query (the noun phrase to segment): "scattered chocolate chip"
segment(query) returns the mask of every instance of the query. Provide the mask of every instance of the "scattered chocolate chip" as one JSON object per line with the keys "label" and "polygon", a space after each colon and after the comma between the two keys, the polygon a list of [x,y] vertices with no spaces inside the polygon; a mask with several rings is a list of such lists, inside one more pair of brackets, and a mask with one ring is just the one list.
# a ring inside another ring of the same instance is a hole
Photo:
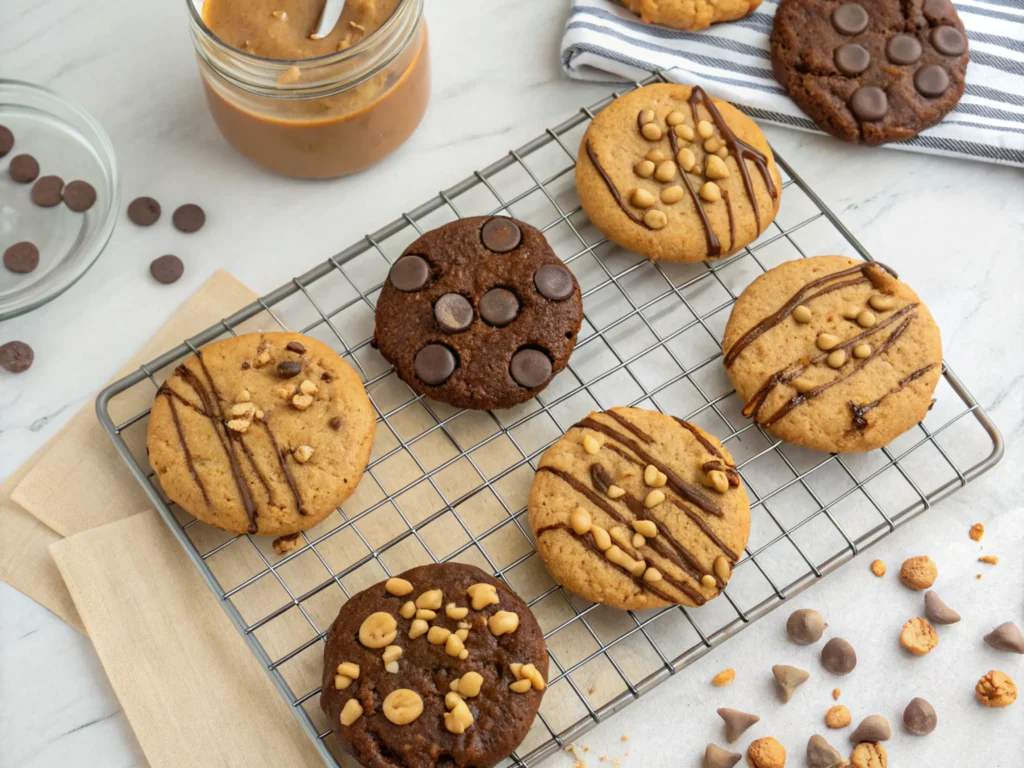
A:
{"label": "scattered chocolate chip", "polygon": [[139,226],[148,227],[155,223],[161,216],[161,206],[154,198],[142,196],[135,199],[130,203],[127,209],[127,213],[130,220],[135,224]]}
{"label": "scattered chocolate chip", "polygon": [[538,269],[534,276],[534,284],[540,294],[546,298],[556,301],[561,301],[571,296],[574,291],[574,285],[571,273],[565,267],[548,264]]}
{"label": "scattered chocolate chip", "polygon": [[471,303],[462,295],[455,293],[449,293],[440,297],[434,305],[434,317],[441,329],[447,333],[458,333],[466,330],[472,325],[474,318],[474,312]]}
{"label": "scattered chocolate chip", "polygon": [[806,756],[808,768],[835,768],[846,764],[842,755],[821,736],[816,734],[809,739]]}
{"label": "scattered chocolate chip", "polygon": [[329,371],[324,371],[321,376],[321,381],[328,382],[333,381],[334,377]]}
{"label": "scattered chocolate chip", "polygon": [[888,113],[888,101],[885,92],[880,88],[873,86],[862,86],[855,91],[850,102],[850,108],[858,119],[866,121],[878,121]]}
{"label": "scattered chocolate chip", "polygon": [[39,178],[33,186],[30,195],[32,202],[41,207],[51,207],[55,206],[61,202],[64,182],[61,177],[54,175],[48,175]]}
{"label": "scattered chocolate chip", "polygon": [[863,46],[853,43],[849,43],[839,46],[834,52],[834,61],[837,68],[845,75],[855,75],[864,72],[870,64],[871,58],[870,54]]}
{"label": "scattered chocolate chip", "polygon": [[921,95],[934,98],[940,96],[948,89],[950,82],[949,76],[944,68],[938,65],[931,64],[921,68],[914,74],[914,86]]}
{"label": "scattered chocolate chip", "polygon": [[854,743],[887,741],[891,736],[891,731],[888,721],[882,715],[870,715],[862,720],[855,730],[850,735],[850,740]]}
{"label": "scattered chocolate chip", "polygon": [[31,273],[39,264],[39,252],[37,246],[25,240],[12,245],[4,251],[3,262],[5,267],[12,272],[19,273]]}
{"label": "scattered chocolate chip", "polygon": [[34,358],[34,352],[28,344],[20,341],[11,341],[0,346],[0,367],[12,373],[22,373],[32,365]]}
{"label": "scattered chocolate chip", "polygon": [[904,726],[912,733],[918,735],[928,735],[937,727],[937,715],[933,706],[924,699],[917,697],[910,701],[903,714]]}
{"label": "scattered chocolate chip", "polygon": [[482,295],[479,301],[479,309],[481,317],[487,324],[498,327],[504,327],[513,321],[519,313],[519,302],[515,294],[505,288],[493,288]]}
{"label": "scattered chocolate chip", "polygon": [[206,221],[205,213],[201,207],[195,204],[184,204],[176,209],[172,217],[172,221],[175,228],[184,233],[193,233],[202,228]]}
{"label": "scattered chocolate chip", "polygon": [[443,384],[452,374],[456,368],[457,360],[452,350],[443,344],[433,343],[427,345],[418,352],[414,359],[414,367],[417,375],[426,385],[435,386]]}
{"label": "scattered chocolate chip", "polygon": [[507,253],[518,247],[522,238],[521,232],[516,224],[510,219],[503,217],[496,217],[486,221],[481,230],[481,239],[485,247],[496,253]]}
{"label": "scattered chocolate chip", "polygon": [[898,34],[889,39],[886,46],[886,55],[890,62],[899,65],[908,65],[918,60],[923,53],[920,41],[915,36],[908,34]]}
{"label": "scattered chocolate chip", "polygon": [[827,625],[823,617],[818,611],[811,609],[801,609],[792,613],[787,621],[786,630],[789,637],[793,642],[802,645],[813,644],[820,639]]}
{"label": "scattered chocolate chip", "polygon": [[73,211],[78,212],[84,212],[93,206],[97,199],[97,195],[93,186],[87,182],[80,180],[73,180],[64,187],[62,195],[64,201],[67,207]]}
{"label": "scattered chocolate chip", "polygon": [[1024,654],[1024,635],[1015,623],[1007,621],[998,626],[991,632],[984,636],[985,642],[992,647],[1001,650]]}
{"label": "scattered chocolate chip", "polygon": [[176,282],[182,275],[184,271],[184,266],[181,260],[177,256],[171,255],[164,255],[154,260],[150,266],[150,270],[153,277],[159,282],[165,284],[170,284]]}
{"label": "scattered chocolate chip", "polygon": [[13,133],[6,126],[0,125],[0,157],[6,156],[14,146],[15,139]]}
{"label": "scattered chocolate chip", "polygon": [[601,493],[606,493],[609,488],[613,483],[613,479],[600,462],[596,462],[590,466],[590,473],[592,482],[596,489]]}
{"label": "scattered chocolate chip", "polygon": [[276,370],[277,375],[281,378],[287,379],[296,376],[302,372],[302,366],[298,362],[289,360],[278,363]]}
{"label": "scattered chocolate chip", "polygon": [[38,176],[40,169],[37,160],[32,156],[28,154],[20,154],[11,159],[9,166],[9,174],[14,181],[20,183],[29,183],[35,180]]}
{"label": "scattered chocolate chip", "polygon": [[730,752],[714,744],[709,743],[706,748],[704,757],[703,768],[733,768],[742,758],[742,754]]}
{"label": "scattered chocolate chip", "polygon": [[946,625],[956,623],[961,620],[961,616],[955,611],[947,606],[934,591],[928,590],[925,595],[924,600],[926,617],[932,622],[936,624]]}
{"label": "scattered chocolate chip", "polygon": [[343,424],[343,420],[341,416],[335,416],[330,419],[328,423],[331,428],[335,430],[340,430]]}
{"label": "scattered chocolate chip", "polygon": [[792,666],[786,665],[776,665],[771,668],[775,679],[777,694],[780,700],[784,703],[789,703],[795,689],[805,682],[810,677],[808,672]]}
{"label": "scattered chocolate chip", "polygon": [[247,370],[251,368],[251,364],[247,361],[244,361],[241,365],[242,370]]}
{"label": "scattered chocolate chip", "polygon": [[300,342],[296,341],[290,341],[286,346],[286,350],[301,354],[305,353],[306,349]]}
{"label": "scattered chocolate chip", "polygon": [[933,46],[939,53],[949,56],[957,56],[963,53],[967,47],[966,37],[956,28],[949,26],[939,26],[932,29],[930,33],[930,40]]}
{"label": "scattered chocolate chip", "polygon": [[528,389],[538,387],[547,382],[552,373],[552,364],[550,358],[544,353],[534,348],[523,348],[516,352],[512,357],[510,365],[510,373],[512,378],[521,386]]}
{"label": "scattered chocolate chip", "polygon": [[832,12],[831,19],[834,28],[843,35],[856,35],[863,31],[869,23],[869,16],[865,9],[857,3],[845,3],[840,5]]}
{"label": "scattered chocolate chip", "polygon": [[729,743],[733,743],[740,738],[745,731],[760,720],[758,716],[733,709],[723,707],[717,709],[717,713],[724,720],[726,738]]}
{"label": "scattered chocolate chip", "polygon": [[412,292],[420,290],[428,281],[430,274],[430,266],[423,257],[416,255],[408,255],[401,258],[393,265],[389,273],[389,279],[393,287],[402,292]]}
{"label": "scattered chocolate chip", "polygon": [[850,643],[841,638],[836,637],[829,640],[822,649],[821,654],[822,665],[833,674],[842,675],[850,674],[856,666],[857,662],[856,652]]}

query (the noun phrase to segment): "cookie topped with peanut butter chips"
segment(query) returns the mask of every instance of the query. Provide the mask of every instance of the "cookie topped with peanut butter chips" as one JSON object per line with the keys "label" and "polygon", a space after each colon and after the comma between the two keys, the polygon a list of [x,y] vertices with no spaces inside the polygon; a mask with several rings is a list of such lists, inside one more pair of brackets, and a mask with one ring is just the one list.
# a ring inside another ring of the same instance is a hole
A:
{"label": "cookie topped with peanut butter chips", "polygon": [[920,422],[928,412],[942,369],[942,351],[939,330],[930,312],[913,290],[877,264],[840,256],[819,256],[782,263],[759,277],[744,290],[732,309],[723,338],[723,364],[744,406],[743,413],[771,433],[788,442],[827,452],[865,452],[885,445]]}
{"label": "cookie topped with peanut butter chips", "polygon": [[501,582],[472,565],[451,562],[414,568],[360,592],[346,602],[329,630],[326,642],[320,706],[327,716],[339,745],[365,768],[426,768],[443,765],[459,768],[489,768],[509,756],[527,735],[546,689],[548,658],[541,629],[524,601]]}
{"label": "cookie topped with peanut butter chips", "polygon": [[686,421],[654,411],[623,407],[589,414],[549,448],[541,458],[529,499],[529,520],[541,556],[559,584],[587,599],[624,609],[644,609],[676,604],[699,606],[718,595],[731,578],[732,568],[744,551],[750,527],[750,505],[731,456],[715,437]]}
{"label": "cookie topped with peanut butter chips", "polygon": [[278,536],[304,531],[319,523],[352,494],[367,465],[375,431],[375,414],[358,375],[331,347],[313,338],[295,333],[253,333],[208,344],[177,367],[158,390],[148,423],[147,446],[150,462],[167,496],[196,518],[228,532]]}

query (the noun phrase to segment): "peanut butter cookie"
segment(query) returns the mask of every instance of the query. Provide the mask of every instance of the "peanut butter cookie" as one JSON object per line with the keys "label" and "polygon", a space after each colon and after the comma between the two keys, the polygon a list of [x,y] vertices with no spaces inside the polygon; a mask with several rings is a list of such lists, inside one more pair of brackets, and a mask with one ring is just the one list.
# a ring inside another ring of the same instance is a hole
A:
{"label": "peanut butter cookie", "polygon": [[941,372],[942,358],[939,330],[926,306],[910,288],[876,264],[840,256],[821,256],[785,262],[759,277],[744,290],[733,308],[724,335],[724,366],[739,396],[746,404],[744,414],[784,441],[827,452],[865,452],[885,445],[921,421],[928,411]]}
{"label": "peanut butter cookie", "polygon": [[975,689],[978,700],[987,707],[994,708],[1001,708],[1009,706],[1017,700],[1017,687],[1014,681],[1002,671],[992,670],[979,679]]}
{"label": "peanut butter cookie", "polygon": [[229,532],[279,536],[313,528],[353,493],[368,463],[375,430],[375,414],[358,375],[331,347],[313,338],[292,333],[254,333],[211,343],[183,362],[159,389],[148,422],[147,445],[149,460],[167,496],[196,518]]}
{"label": "peanut butter cookie", "polygon": [[888,760],[886,751],[883,745],[879,742],[864,742],[857,745],[851,754],[850,761],[853,768],[888,768]]}
{"label": "peanut butter cookie", "polygon": [[932,624],[926,619],[919,617],[915,617],[905,623],[900,636],[900,644],[914,655],[921,656],[928,653],[939,644],[939,638]]}
{"label": "peanut butter cookie", "polygon": [[839,729],[847,727],[851,723],[852,717],[849,709],[844,705],[837,705],[830,708],[825,715],[825,722],[826,726],[832,729]]}
{"label": "peanut butter cookie", "polygon": [[623,0],[623,4],[633,12],[639,14],[643,23],[661,25],[685,31],[694,31],[704,29],[715,23],[730,21],[745,17],[754,11],[760,4],[761,0]]}
{"label": "peanut butter cookie", "polygon": [[754,122],[730,104],[709,97],[701,88],[674,84],[653,84],[621,96],[597,115],[588,128],[580,145],[575,176],[580,201],[589,218],[611,241],[655,261],[694,262],[732,255],[757,238],[775,218],[781,198],[781,179],[768,143]]}
{"label": "peanut butter cookie", "polygon": [[763,737],[752,742],[747,751],[747,759],[751,768],[783,768],[786,764],[786,750],[780,742],[772,737]]}
{"label": "peanut butter cookie", "polygon": [[540,554],[557,581],[586,599],[624,609],[643,609],[675,604],[698,606],[718,595],[730,579],[732,568],[743,553],[750,527],[749,503],[731,457],[716,438],[692,424],[655,411],[621,407],[593,413],[575,425],[542,455],[529,500],[529,520]]}
{"label": "peanut butter cookie", "polygon": [[926,555],[908,558],[902,565],[900,571],[900,580],[906,586],[915,590],[922,590],[930,588],[934,583],[938,574],[937,565]]}

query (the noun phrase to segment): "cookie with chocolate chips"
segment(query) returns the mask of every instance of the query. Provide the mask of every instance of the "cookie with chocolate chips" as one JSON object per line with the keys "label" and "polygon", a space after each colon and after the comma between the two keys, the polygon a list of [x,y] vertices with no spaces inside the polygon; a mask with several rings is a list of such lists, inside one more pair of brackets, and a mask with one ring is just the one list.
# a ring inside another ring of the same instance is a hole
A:
{"label": "cookie with chocolate chips", "polygon": [[644,609],[676,604],[699,606],[718,595],[730,579],[732,568],[742,555],[750,529],[750,505],[730,454],[714,436],[683,420],[654,411],[623,407],[591,414],[571,428],[542,455],[529,498],[529,519],[539,553],[559,584],[587,599],[623,609]]}
{"label": "cookie with chocolate chips", "polygon": [[827,452],[864,452],[884,446],[925,418],[943,366],[940,332],[929,310],[913,290],[877,264],[840,256],[820,256],[782,263],[758,278],[743,291],[733,308],[725,330],[723,345],[725,370],[745,405],[742,413],[784,441]]}
{"label": "cookie with chocolate chips", "polygon": [[167,496],[194,517],[229,532],[281,536],[309,529],[327,517],[354,491],[368,462],[375,429],[375,414],[358,375],[332,348],[315,339],[295,333],[253,333],[212,343],[181,363],[159,388],[149,419],[147,438],[148,458]]}
{"label": "cookie with chocolate chips", "polygon": [[326,640],[320,705],[340,746],[366,768],[489,768],[510,755],[528,733],[546,689],[548,658],[542,632],[526,603],[501,582],[473,566],[452,562],[415,568],[366,589],[348,600],[331,626]]}
{"label": "cookie with chocolate chips", "polygon": [[775,77],[793,99],[821,129],[845,141],[875,145],[909,138],[937,123],[956,106],[964,92],[965,74],[969,60],[968,43],[964,27],[951,0],[909,0],[903,4],[882,0],[783,0],[775,14],[770,51]]}
{"label": "cookie with chocolate chips", "polygon": [[455,406],[474,409],[508,408],[536,396],[568,362],[584,315],[579,287],[570,270],[559,260],[537,228],[506,217],[477,217],[458,220],[422,235],[394,264],[377,302],[375,344],[385,359],[393,364],[399,377],[418,393]]}

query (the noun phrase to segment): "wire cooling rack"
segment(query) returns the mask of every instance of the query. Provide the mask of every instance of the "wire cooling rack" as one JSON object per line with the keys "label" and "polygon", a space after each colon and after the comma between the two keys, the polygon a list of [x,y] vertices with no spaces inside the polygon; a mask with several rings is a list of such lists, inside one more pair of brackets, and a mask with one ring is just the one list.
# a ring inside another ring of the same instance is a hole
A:
{"label": "wire cooling rack", "polygon": [[[97,399],[98,416],[118,449],[329,765],[342,761],[318,703],[324,634],[348,595],[416,564],[454,559],[474,563],[503,579],[527,600],[545,632],[552,664],[548,690],[532,730],[508,763],[528,766],[553,753],[857,554],[999,462],[1004,448],[998,430],[952,371],[945,366],[933,409],[921,425],[881,450],[862,455],[826,455],[781,443],[747,420],[719,362],[721,334],[736,296],[754,278],[782,261],[825,252],[872,257],[782,158],[776,155],[785,182],[781,210],[768,231],[740,254],[719,262],[685,265],[652,263],[607,242],[582,214],[573,182],[575,151],[589,120],[620,92],[578,114],[314,268],[108,387]],[[370,466],[355,494],[328,520],[303,534],[295,552],[276,554],[267,538],[226,534],[195,520],[166,500],[145,457],[145,424],[156,388],[167,372],[203,343],[255,328],[297,330],[329,342],[362,376],[379,420]],[[627,613],[583,601],[554,584],[534,549],[524,509],[534,468],[543,450],[588,411],[625,404],[659,409],[694,421],[722,438],[736,460],[751,501],[750,541],[723,596],[697,609],[679,607]],[[536,399],[507,411],[464,412],[415,396],[370,346],[375,301],[391,263],[420,233],[460,216],[501,213],[538,226],[581,283],[586,318],[569,365]]]}

